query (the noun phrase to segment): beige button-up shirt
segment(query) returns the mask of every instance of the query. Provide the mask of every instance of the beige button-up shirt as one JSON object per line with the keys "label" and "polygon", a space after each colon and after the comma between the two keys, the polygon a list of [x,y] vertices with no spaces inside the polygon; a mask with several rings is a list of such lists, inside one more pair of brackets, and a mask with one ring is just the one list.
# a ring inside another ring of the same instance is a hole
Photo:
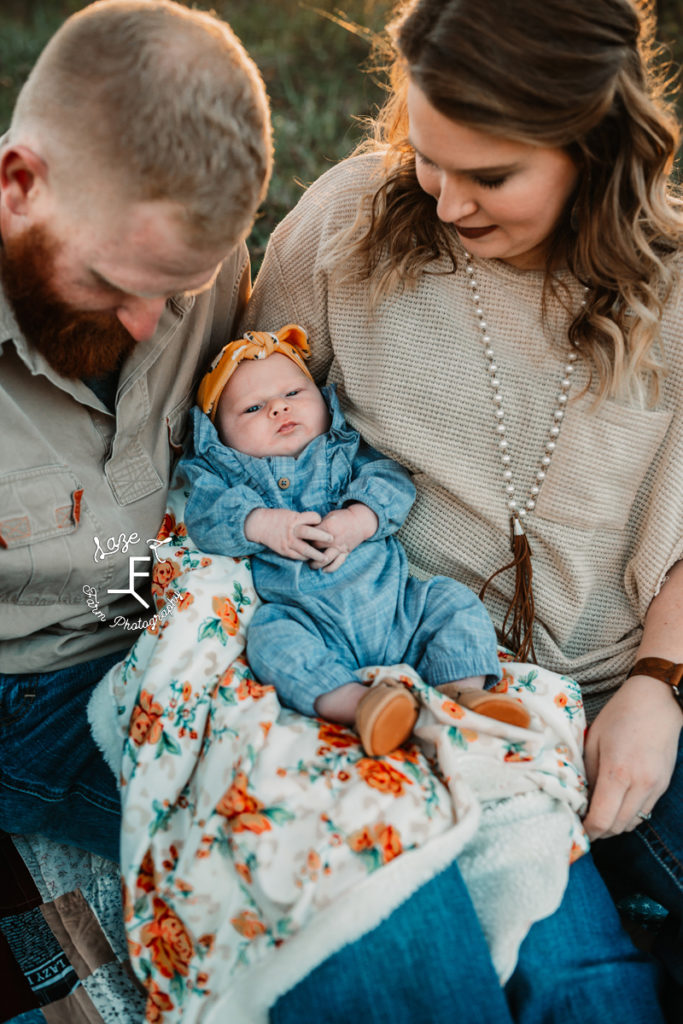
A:
{"label": "beige button-up shirt", "polygon": [[0,422],[3,426],[0,453],[0,672],[25,673],[57,669],[124,648],[134,640],[136,630],[129,628],[150,618],[149,580],[154,554],[146,541],[156,537],[164,511],[169,481],[200,376],[217,350],[230,339],[249,286],[249,262],[245,245],[240,245],[227,257],[214,287],[196,297],[178,296],[168,302],[153,339],[137,344],[121,370],[114,412],[110,411],[83,381],[64,379],[24,340],[0,291]]}

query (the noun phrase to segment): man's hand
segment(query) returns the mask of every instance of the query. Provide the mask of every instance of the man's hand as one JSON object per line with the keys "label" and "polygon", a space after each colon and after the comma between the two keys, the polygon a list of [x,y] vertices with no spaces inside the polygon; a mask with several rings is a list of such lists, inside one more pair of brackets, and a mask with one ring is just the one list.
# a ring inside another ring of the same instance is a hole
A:
{"label": "man's hand", "polygon": [[309,560],[320,557],[320,551],[312,546],[312,542],[325,546],[333,540],[332,534],[326,529],[317,527],[321,522],[321,516],[313,511],[296,512],[288,509],[275,509],[260,508],[252,510],[246,518],[244,528],[245,538],[254,543],[260,543],[281,555],[296,560]]}
{"label": "man's hand", "polygon": [[591,798],[584,825],[591,839],[604,838],[634,829],[642,821],[637,812],[650,813],[659,798],[667,790],[675,765],[679,738],[683,717],[668,685],[646,676],[634,676],[626,680],[602,710],[588,731],[585,747],[585,762]]}
{"label": "man's hand", "polygon": [[343,509],[330,511],[322,520],[320,525],[330,536],[331,542],[316,542],[315,546],[319,549],[311,560],[311,568],[321,569],[326,572],[332,572],[339,568],[347,558],[348,554],[364,541],[373,536],[379,525],[378,517],[369,507],[361,503],[354,503]]}

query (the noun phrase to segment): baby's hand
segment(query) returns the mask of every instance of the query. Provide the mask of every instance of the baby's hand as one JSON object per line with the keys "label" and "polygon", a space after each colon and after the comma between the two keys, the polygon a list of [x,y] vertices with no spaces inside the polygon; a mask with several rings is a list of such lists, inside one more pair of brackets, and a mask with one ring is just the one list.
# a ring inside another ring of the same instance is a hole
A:
{"label": "baby's hand", "polygon": [[355,503],[343,509],[330,511],[321,522],[321,528],[331,534],[332,543],[316,542],[315,546],[320,549],[311,561],[311,568],[320,568],[329,573],[339,568],[346,559],[348,554],[377,531],[379,523],[377,515],[367,506],[361,503]]}
{"label": "baby's hand", "polygon": [[309,560],[320,556],[320,552],[309,542],[315,542],[326,546],[333,540],[333,536],[325,529],[317,528],[321,521],[320,515],[313,511],[297,512],[286,509],[276,509],[258,508],[249,513],[245,520],[244,531],[247,540],[264,545],[279,554],[295,560]]}

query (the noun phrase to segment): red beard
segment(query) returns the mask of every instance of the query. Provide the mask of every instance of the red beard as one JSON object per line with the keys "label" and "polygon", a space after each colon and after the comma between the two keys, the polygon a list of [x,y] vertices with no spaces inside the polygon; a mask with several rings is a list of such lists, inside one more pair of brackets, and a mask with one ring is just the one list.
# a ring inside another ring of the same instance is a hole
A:
{"label": "red beard", "polygon": [[60,299],[52,286],[57,243],[43,226],[33,226],[0,248],[0,279],[4,293],[22,333],[29,344],[40,352],[55,371],[63,377],[74,379],[106,376],[119,368],[125,357],[135,345],[135,341],[112,312],[80,312]]}

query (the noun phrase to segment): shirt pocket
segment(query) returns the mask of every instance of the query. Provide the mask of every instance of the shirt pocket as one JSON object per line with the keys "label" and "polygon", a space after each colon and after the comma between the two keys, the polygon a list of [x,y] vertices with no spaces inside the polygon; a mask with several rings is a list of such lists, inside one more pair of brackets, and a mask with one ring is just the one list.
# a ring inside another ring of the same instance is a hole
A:
{"label": "shirt pocket", "polygon": [[593,396],[585,395],[569,405],[551,464],[537,500],[535,514],[545,519],[581,529],[603,529],[622,530],[626,527],[633,502],[664,438],[673,415],[671,411],[645,411],[607,402],[596,408]]}
{"label": "shirt pocket", "polygon": [[70,536],[77,531],[80,521],[83,490],[74,474],[64,467],[56,465],[45,465],[26,470],[15,471],[0,477],[0,600],[10,600],[22,604],[48,604],[60,601],[68,587],[74,561]]}
{"label": "shirt pocket", "polygon": [[194,394],[190,393],[170,411],[165,415],[172,465],[182,454],[188,428],[188,415],[194,401]]}

